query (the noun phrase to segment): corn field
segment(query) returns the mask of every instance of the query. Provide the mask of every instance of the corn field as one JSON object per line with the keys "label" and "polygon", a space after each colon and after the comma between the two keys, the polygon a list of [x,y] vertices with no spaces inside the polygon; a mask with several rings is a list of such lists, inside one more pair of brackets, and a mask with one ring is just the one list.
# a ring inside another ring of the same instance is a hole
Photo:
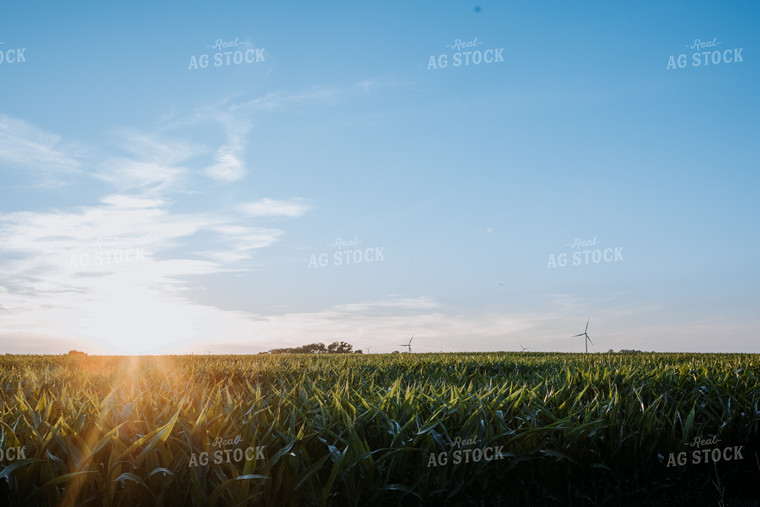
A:
{"label": "corn field", "polygon": [[760,359],[757,355],[649,354],[460,353],[448,354],[229,356],[0,356],[2,395],[0,409],[0,503],[5,505],[122,506],[147,505],[261,505],[270,506],[461,505],[753,505],[760,496],[759,426]]}

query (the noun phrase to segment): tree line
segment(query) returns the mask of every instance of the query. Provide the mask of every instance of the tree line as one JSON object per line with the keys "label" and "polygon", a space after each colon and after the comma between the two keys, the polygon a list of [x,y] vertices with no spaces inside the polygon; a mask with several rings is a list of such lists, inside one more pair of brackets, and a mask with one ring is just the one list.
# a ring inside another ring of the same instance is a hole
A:
{"label": "tree line", "polygon": [[297,347],[289,348],[280,348],[272,349],[264,353],[275,354],[320,354],[329,353],[333,354],[350,353],[362,353],[361,349],[354,351],[352,345],[344,341],[335,341],[326,346],[324,343],[314,343]]}

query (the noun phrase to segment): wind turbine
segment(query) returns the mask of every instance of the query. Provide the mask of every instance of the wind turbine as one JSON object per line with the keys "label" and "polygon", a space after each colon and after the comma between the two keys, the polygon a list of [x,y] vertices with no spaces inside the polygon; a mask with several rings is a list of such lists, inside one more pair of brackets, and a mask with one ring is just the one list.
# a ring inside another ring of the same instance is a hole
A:
{"label": "wind turbine", "polygon": [[520,346],[521,350],[521,352],[523,352],[527,350],[528,350],[528,348],[523,346],[519,343],[517,344]]}
{"label": "wind turbine", "polygon": [[571,337],[576,337],[585,336],[585,340],[584,340],[586,348],[586,353],[588,353],[588,343],[591,343],[593,346],[593,342],[591,341],[589,336],[587,332],[589,324],[590,318],[587,322],[584,333],[576,334],[578,335],[574,335]]}
{"label": "wind turbine", "polygon": [[407,347],[408,349],[408,353],[411,353],[411,343],[413,339],[414,335],[412,335],[412,336],[407,344],[402,344],[399,346],[403,347]]}

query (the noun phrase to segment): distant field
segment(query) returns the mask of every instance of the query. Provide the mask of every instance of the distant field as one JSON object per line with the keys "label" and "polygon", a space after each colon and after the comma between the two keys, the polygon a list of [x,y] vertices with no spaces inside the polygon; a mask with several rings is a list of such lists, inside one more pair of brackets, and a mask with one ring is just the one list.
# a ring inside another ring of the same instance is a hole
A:
{"label": "distant field", "polygon": [[749,505],[760,496],[760,407],[760,356],[689,354],[592,354],[494,353],[474,354],[107,357],[103,356],[0,356],[1,409],[0,418],[0,503],[11,505],[488,505]]}

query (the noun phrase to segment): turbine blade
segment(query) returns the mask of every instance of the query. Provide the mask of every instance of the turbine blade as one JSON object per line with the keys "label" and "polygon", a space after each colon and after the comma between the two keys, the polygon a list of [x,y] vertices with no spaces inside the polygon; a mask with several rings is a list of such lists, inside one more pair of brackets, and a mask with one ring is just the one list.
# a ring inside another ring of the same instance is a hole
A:
{"label": "turbine blade", "polygon": [[584,336],[584,333],[582,333],[575,335],[571,336],[571,337],[575,337]]}
{"label": "turbine blade", "polygon": [[590,317],[587,321],[586,327],[585,330],[587,332],[590,320]]}
{"label": "turbine blade", "polygon": [[589,342],[593,344],[593,343],[588,335],[586,335],[586,339],[587,338]]}

